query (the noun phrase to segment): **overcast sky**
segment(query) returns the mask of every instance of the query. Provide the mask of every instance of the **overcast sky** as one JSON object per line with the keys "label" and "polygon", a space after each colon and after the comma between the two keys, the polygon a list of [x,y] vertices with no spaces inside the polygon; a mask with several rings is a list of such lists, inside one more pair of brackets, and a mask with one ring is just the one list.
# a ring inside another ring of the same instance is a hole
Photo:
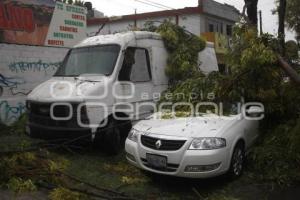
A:
{"label": "overcast sky", "polygon": [[[137,9],[137,13],[141,13],[153,11],[166,10],[157,6],[147,5],[142,3],[137,0],[85,0],[93,2],[93,7],[102,12],[107,16],[114,16],[132,14],[136,11],[134,10]],[[278,28],[277,17],[276,15],[272,15],[271,11],[275,8],[274,0],[259,0],[258,7],[259,10],[262,10],[263,22],[263,30],[272,34],[276,34]],[[198,0],[150,0],[151,1],[163,5],[167,7],[174,8],[192,7],[198,5]],[[215,0],[219,2],[230,4],[236,7],[237,9],[242,10],[244,4],[244,0]],[[294,39],[294,34],[288,31],[287,34],[287,39]]]}

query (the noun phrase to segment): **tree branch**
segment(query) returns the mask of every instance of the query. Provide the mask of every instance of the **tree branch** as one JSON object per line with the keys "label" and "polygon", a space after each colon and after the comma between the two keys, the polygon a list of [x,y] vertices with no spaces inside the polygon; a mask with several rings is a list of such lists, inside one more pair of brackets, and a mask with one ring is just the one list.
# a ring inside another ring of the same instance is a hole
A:
{"label": "tree branch", "polygon": [[234,86],[237,81],[239,81],[240,78],[248,74],[251,70],[246,70],[238,74],[231,80],[230,81],[227,85],[223,87],[222,92],[220,96],[220,98],[224,97],[228,91],[230,89]]}
{"label": "tree branch", "polygon": [[280,65],[280,66],[286,73],[288,75],[292,81],[299,85],[300,85],[300,75],[287,63],[281,55],[277,55],[278,61]]}

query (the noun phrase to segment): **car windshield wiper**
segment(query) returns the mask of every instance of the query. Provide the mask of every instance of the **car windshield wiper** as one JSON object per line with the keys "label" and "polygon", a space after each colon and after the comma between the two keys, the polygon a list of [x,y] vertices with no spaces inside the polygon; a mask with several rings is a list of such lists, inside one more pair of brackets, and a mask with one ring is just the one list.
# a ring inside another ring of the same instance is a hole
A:
{"label": "car windshield wiper", "polygon": [[[94,76],[89,76],[87,77],[81,76],[85,74],[81,74],[82,75],[74,77],[75,79],[76,80],[77,80],[81,82],[102,82],[102,80],[95,80],[87,79]],[[99,75],[101,74],[97,74],[97,76]],[[103,76],[102,73],[101,75]]]}
{"label": "car windshield wiper", "polygon": [[80,81],[81,82],[103,82],[99,80],[90,80],[82,79],[78,79],[78,77],[75,77],[75,79]]}
{"label": "car windshield wiper", "polygon": [[80,75],[69,75],[59,74],[57,75],[57,74],[53,76],[55,77],[75,77]]}

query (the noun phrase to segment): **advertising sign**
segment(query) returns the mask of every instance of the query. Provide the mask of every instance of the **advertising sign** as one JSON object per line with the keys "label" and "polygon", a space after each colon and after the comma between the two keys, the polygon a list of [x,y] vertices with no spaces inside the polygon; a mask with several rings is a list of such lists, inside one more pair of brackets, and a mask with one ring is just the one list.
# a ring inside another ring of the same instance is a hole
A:
{"label": "advertising sign", "polygon": [[71,47],[81,40],[85,38],[86,20],[86,9],[83,7],[65,4],[51,0],[0,0],[0,43],[22,44],[44,46],[52,46]]}
{"label": "advertising sign", "polygon": [[57,1],[54,13],[52,18],[45,45],[50,46],[56,46],[71,47],[86,37],[86,16],[87,10],[83,7],[65,4],[58,2]]}

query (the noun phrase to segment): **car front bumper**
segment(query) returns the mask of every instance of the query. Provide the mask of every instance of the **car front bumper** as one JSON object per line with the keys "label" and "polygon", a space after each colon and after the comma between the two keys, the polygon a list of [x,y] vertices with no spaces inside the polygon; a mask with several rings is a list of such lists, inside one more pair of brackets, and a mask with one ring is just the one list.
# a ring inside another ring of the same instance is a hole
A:
{"label": "car front bumper", "polygon": [[[226,173],[229,169],[231,157],[229,151],[227,147],[222,149],[210,150],[188,150],[191,141],[187,141],[183,147],[176,151],[160,151],[148,148],[144,146],[139,142],[135,142],[131,140],[127,139],[125,144],[126,156],[127,160],[132,164],[144,170],[149,171],[155,173],[174,176],[180,177],[193,178],[208,178],[217,176]],[[158,169],[151,166],[147,163],[146,156],[147,153],[152,154],[159,155],[167,157],[167,167],[163,169]],[[193,169],[197,168],[198,170],[187,171],[187,166],[192,166]],[[209,167],[208,171],[206,167]]]}

